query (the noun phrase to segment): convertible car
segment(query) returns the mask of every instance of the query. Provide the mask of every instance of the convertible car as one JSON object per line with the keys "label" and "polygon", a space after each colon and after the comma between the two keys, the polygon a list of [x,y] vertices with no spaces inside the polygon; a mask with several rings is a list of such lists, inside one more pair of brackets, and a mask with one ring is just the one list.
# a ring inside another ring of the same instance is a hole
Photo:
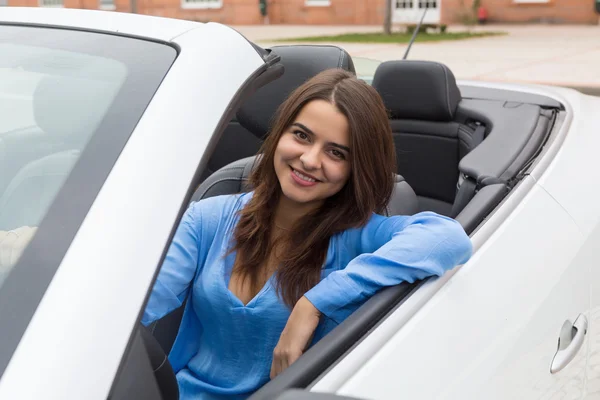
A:
{"label": "convertible car", "polygon": [[335,46],[280,46],[263,49],[228,26],[99,11],[8,7],[0,13],[0,345],[0,399],[165,399],[178,397],[167,358],[183,307],[146,329],[140,323],[141,314],[179,220],[190,202],[211,196],[248,190],[246,180],[276,108],[295,87],[325,68],[344,68],[369,81],[380,93],[388,109],[399,161],[396,190],[386,212],[391,215],[431,210],[457,219],[472,238],[475,253],[470,261],[441,277],[382,289],[283,373],[252,394],[250,399],[479,399],[600,398],[600,258],[597,248],[600,241],[600,161],[593,156],[600,147],[600,99],[565,88],[457,81],[448,66],[410,59],[380,63],[372,76],[362,73],[348,53]]}

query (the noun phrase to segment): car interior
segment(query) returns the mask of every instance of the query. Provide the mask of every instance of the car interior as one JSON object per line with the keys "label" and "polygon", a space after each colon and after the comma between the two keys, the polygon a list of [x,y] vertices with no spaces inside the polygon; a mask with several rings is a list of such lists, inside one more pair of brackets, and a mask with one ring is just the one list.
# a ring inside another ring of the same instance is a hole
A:
{"label": "car interior", "polygon": [[[521,92],[458,84],[451,70],[439,62],[402,60],[383,62],[376,71],[371,84],[380,94],[388,110],[398,160],[395,190],[386,211],[386,215],[408,215],[423,211],[432,211],[458,219],[468,234],[472,235],[519,181],[541,150],[551,131],[557,116],[565,108],[556,100],[543,96]],[[262,87],[245,100],[224,130],[201,177],[201,182],[191,198],[195,201],[217,195],[237,193],[250,190],[247,181],[277,108],[291,92],[309,78],[328,68],[341,68],[356,73],[351,56],[340,47],[325,45],[274,46],[269,51],[279,56],[285,70],[281,77]],[[309,350],[293,365],[254,394],[250,399],[273,399],[287,390],[306,387],[342,356],[371,329],[423,283],[386,288],[370,299],[357,311]],[[178,398],[173,384],[174,376],[166,359],[176,335],[184,306],[151,325],[143,335],[146,347],[154,352],[155,375],[164,398]]]}

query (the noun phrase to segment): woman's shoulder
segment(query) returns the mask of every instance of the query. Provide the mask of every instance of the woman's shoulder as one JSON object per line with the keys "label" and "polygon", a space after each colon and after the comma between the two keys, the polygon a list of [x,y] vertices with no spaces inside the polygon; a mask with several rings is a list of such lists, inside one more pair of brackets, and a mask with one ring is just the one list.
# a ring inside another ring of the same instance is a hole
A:
{"label": "woman's shoulder", "polygon": [[341,237],[347,241],[358,240],[364,240],[369,238],[388,237],[403,230],[412,225],[421,225],[429,228],[434,227],[437,229],[445,229],[449,227],[456,227],[460,226],[457,221],[452,218],[429,211],[424,211],[411,215],[399,215],[387,216],[376,213],[372,213],[366,223],[358,227],[348,229],[342,233]]}
{"label": "woman's shoulder", "polygon": [[244,193],[219,195],[206,198],[190,203],[189,211],[194,219],[212,217],[220,217],[233,215],[245,205],[252,196],[253,192],[248,192]]}

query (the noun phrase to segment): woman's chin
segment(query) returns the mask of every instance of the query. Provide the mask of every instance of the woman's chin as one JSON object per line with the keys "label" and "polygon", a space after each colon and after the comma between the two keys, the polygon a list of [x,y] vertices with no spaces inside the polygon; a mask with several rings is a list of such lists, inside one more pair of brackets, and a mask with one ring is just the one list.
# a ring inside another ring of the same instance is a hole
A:
{"label": "woman's chin", "polygon": [[313,193],[309,193],[310,189],[308,190],[304,188],[288,187],[283,186],[282,189],[282,194],[289,200],[294,203],[303,204],[307,204],[315,202],[321,200]]}

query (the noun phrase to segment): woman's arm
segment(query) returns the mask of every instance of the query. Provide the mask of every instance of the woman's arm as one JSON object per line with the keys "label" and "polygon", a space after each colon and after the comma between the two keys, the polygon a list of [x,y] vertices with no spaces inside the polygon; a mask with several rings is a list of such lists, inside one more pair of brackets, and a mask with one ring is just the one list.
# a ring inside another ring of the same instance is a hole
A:
{"label": "woman's arm", "polygon": [[218,229],[223,220],[233,215],[241,205],[240,197],[224,195],[203,199],[194,203],[187,209],[179,225],[160,270],[142,319],[142,324],[147,325],[156,320],[161,318],[182,305],[189,293],[192,281],[204,264]]}
{"label": "woman's arm", "polygon": [[348,245],[358,247],[360,255],[356,257],[343,269],[333,272],[304,295],[321,313],[340,323],[361,303],[382,288],[405,282],[413,282],[433,275],[440,276],[449,270],[468,261],[472,253],[472,245],[470,239],[458,222],[453,219],[430,212],[424,212],[408,217],[404,216],[386,217],[375,215],[363,229],[354,235],[348,235]]}
{"label": "woman's arm", "polygon": [[297,360],[307,347],[318,324],[320,315],[325,315],[340,324],[361,304],[368,298],[384,287],[396,285],[402,282],[412,282],[434,275],[440,276],[446,271],[466,262],[472,254],[472,245],[470,239],[457,221],[431,212],[424,212],[410,217],[403,216],[387,217],[375,215],[363,229],[347,233],[344,238],[354,254],[359,253],[345,268],[331,273],[303,296],[295,306],[275,349],[271,371],[271,378],[276,376]]}
{"label": "woman's arm", "polygon": [[161,268],[142,318],[142,324],[147,325],[161,318],[182,305],[189,292],[190,284],[198,267],[199,247],[201,240],[201,233],[202,215],[197,209],[197,203],[193,203],[186,211],[175,234]]}

